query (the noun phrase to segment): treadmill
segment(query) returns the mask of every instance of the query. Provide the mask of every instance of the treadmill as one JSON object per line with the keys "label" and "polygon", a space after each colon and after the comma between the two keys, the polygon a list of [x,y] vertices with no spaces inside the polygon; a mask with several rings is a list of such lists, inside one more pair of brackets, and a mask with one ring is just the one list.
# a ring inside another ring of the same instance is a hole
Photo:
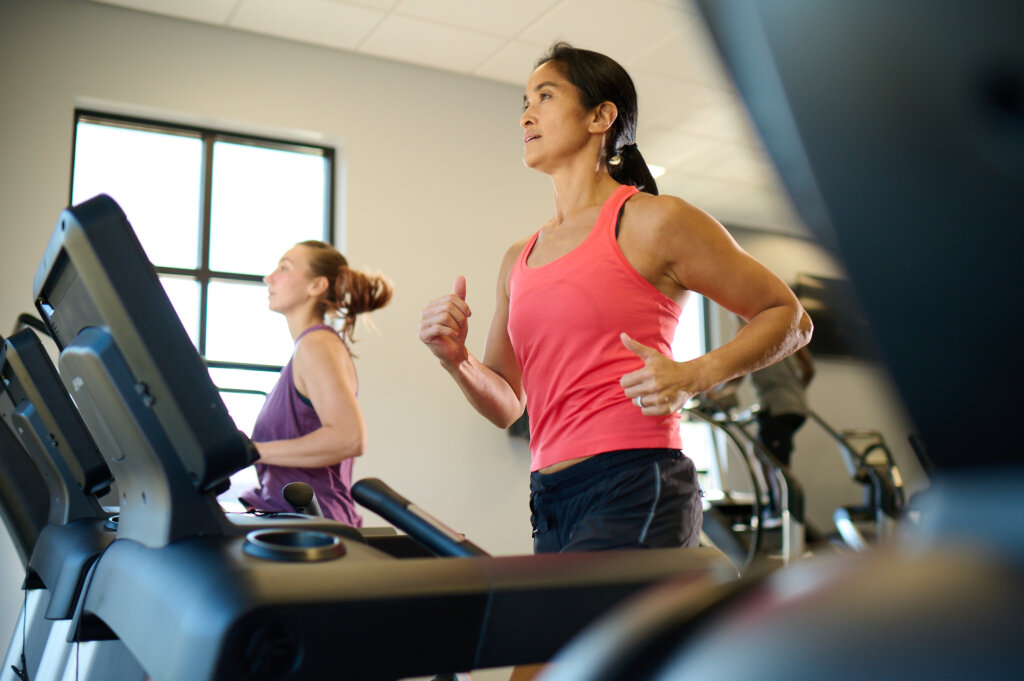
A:
{"label": "treadmill", "polygon": [[[10,643],[0,679],[13,671],[23,678],[42,679],[61,678],[71,658],[72,646],[69,642],[73,617],[89,566],[115,538],[117,511],[104,508],[99,501],[112,488],[112,477],[76,410],[40,340],[29,327],[0,342],[0,439],[4,444],[3,462],[0,466],[0,509],[14,539],[26,571],[24,604]],[[142,679],[144,675],[118,641],[88,643],[74,658],[75,667],[99,678]]]}
{"label": "treadmill", "polygon": [[581,629],[619,601],[653,583],[668,580],[689,583],[697,593],[737,578],[735,567],[718,550],[707,548],[505,557],[459,554],[460,538],[408,504],[396,503],[399,529],[457,557],[398,557],[376,547],[356,529],[314,517],[276,526],[262,518],[228,518],[215,501],[231,474],[253,462],[255,448],[235,427],[120,207],[104,194],[62,212],[34,279],[36,306],[60,349],[59,372],[118,485],[120,509],[116,536],[91,567],[78,600],[73,629],[79,641],[118,639],[154,681],[242,680],[271,678],[334,679],[340,675],[372,681],[546,661]]}

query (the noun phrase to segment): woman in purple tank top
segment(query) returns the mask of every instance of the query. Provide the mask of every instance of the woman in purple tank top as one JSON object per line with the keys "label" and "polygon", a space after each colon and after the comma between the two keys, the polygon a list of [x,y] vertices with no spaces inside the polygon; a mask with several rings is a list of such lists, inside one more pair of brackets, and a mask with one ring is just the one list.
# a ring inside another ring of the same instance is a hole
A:
{"label": "woman in purple tank top", "polygon": [[[270,393],[253,427],[252,438],[260,457],[256,464],[260,486],[243,494],[241,500],[248,508],[266,511],[293,511],[281,492],[289,482],[302,481],[311,486],[325,516],[356,527],[362,523],[351,495],[353,461],[366,449],[366,429],[357,399],[357,377],[348,344],[353,341],[354,322],[358,314],[381,308],[391,300],[392,286],[386,278],[350,269],[344,256],[330,245],[319,241],[304,241],[283,254],[275,271],[265,277],[270,309],[283,315],[295,344],[293,354]],[[324,322],[328,318],[341,321],[341,332]]]}

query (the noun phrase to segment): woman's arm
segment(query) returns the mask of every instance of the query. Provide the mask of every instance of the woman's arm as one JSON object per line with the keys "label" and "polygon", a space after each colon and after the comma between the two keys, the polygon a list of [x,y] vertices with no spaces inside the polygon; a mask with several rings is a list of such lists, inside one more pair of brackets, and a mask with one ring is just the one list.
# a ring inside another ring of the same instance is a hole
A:
{"label": "woman's arm", "polygon": [[507,330],[509,309],[508,278],[513,264],[525,245],[525,241],[512,246],[506,253],[501,266],[497,283],[495,311],[486,340],[483,361],[479,360],[468,351],[465,344],[468,333],[468,318],[472,314],[466,301],[466,282],[462,276],[457,278],[453,293],[431,301],[424,310],[421,317],[419,337],[439,359],[442,366],[454,379],[472,406],[494,424],[503,428],[508,427],[522,414],[525,407],[525,394],[522,387],[521,369],[514,354]]}
{"label": "woman's arm", "polygon": [[321,422],[321,428],[295,439],[255,443],[262,463],[303,468],[321,467],[335,465],[345,459],[363,455],[367,442],[366,429],[355,393],[354,368],[348,351],[338,335],[325,331],[313,331],[304,337],[297,346],[293,360],[293,379],[298,390],[309,398]]}
{"label": "woman's arm", "polygon": [[622,340],[644,363],[643,369],[624,375],[621,382],[627,397],[644,396],[644,414],[664,414],[682,407],[689,398],[716,385],[775,363],[808,343],[812,330],[811,320],[787,285],[766,267],[744,251],[718,222],[702,211],[680,199],[667,197],[647,197],[635,206],[632,222],[636,228],[624,233],[623,251],[641,272],[650,274],[663,292],[675,292],[675,299],[685,299],[688,290],[700,293],[749,322],[727,343],[691,361],[677,362],[627,337]]}

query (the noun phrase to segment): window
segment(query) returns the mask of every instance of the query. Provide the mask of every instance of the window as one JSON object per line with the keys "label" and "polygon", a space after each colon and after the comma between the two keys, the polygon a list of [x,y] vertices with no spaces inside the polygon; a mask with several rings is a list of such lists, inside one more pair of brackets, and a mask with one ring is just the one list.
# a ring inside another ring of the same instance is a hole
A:
{"label": "window", "polygon": [[267,312],[266,290],[261,278],[275,267],[279,256],[295,243],[309,238],[333,242],[333,191],[334,153],[332,149],[204,128],[129,118],[88,111],[76,111],[71,200],[73,205],[105,192],[123,208],[194,345],[210,366],[210,373],[239,429],[249,433],[267,392],[293,349],[283,319]]}
{"label": "window", "polygon": [[[707,352],[708,342],[707,324],[709,303],[706,298],[694,293],[683,309],[672,345],[673,360],[682,361],[697,357]],[[701,422],[684,419],[680,423],[683,451],[693,460],[697,471],[712,471],[714,467],[714,444],[711,440],[712,435],[709,428]]]}

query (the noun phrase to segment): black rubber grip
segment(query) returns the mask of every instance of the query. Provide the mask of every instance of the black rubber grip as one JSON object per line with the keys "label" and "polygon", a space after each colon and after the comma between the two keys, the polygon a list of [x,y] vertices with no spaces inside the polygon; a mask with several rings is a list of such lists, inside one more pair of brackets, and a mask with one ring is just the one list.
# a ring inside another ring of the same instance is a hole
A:
{"label": "black rubber grip", "polygon": [[424,512],[376,477],[359,480],[352,488],[353,497],[362,505],[377,514],[414,539],[436,555],[448,557],[465,557],[488,556],[489,554],[475,545],[460,534],[455,532]]}

